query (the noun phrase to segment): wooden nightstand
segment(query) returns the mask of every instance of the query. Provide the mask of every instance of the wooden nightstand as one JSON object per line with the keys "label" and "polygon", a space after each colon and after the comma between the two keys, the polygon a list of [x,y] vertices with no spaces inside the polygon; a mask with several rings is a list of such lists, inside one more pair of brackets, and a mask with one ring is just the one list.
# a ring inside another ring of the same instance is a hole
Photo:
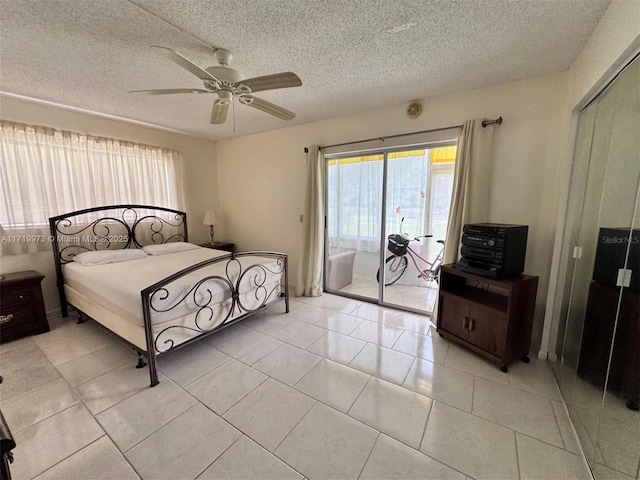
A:
{"label": "wooden nightstand", "polygon": [[22,272],[0,274],[0,344],[25,336],[48,332],[49,327],[45,311],[41,287],[41,281],[45,276],[35,271],[26,271]]}
{"label": "wooden nightstand", "polygon": [[199,246],[203,247],[208,248],[226,251],[231,252],[233,252],[235,248],[235,244],[234,243],[226,242],[215,241],[212,246],[210,243],[208,243],[200,244]]}

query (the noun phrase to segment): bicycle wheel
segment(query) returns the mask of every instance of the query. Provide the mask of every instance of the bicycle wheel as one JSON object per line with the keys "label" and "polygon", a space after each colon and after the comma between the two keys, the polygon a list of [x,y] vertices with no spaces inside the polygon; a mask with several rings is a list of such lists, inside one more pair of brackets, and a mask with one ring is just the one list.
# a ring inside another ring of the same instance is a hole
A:
{"label": "bicycle wheel", "polygon": [[[408,263],[406,256],[397,256],[393,255],[388,257],[385,261],[385,286],[391,285],[397,281],[403,274],[407,267]],[[379,268],[376,276],[378,283],[380,280],[380,270]]]}

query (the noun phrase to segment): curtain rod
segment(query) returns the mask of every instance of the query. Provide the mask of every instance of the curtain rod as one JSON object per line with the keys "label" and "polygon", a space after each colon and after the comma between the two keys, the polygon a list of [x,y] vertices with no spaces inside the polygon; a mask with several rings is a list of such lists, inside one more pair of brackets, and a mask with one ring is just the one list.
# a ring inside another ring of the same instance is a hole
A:
{"label": "curtain rod", "polygon": [[[329,145],[319,147],[320,149],[336,147],[349,145],[377,140],[382,141],[390,139],[426,133],[436,132],[456,128],[460,128],[464,125],[454,125],[451,126],[428,130],[419,131],[382,137],[378,137],[362,140]],[[496,119],[490,120],[482,120],[482,128],[494,124],[499,125],[503,123],[503,119],[501,116]],[[303,152],[308,153],[308,148],[305,147]]]}

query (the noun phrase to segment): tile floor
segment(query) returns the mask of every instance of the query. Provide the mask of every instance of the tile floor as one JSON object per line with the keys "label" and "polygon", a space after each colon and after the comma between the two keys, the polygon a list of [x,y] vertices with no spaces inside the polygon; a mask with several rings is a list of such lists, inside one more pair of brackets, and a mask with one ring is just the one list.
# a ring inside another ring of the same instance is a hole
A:
{"label": "tile floor", "polygon": [[0,346],[0,371],[6,381],[0,386],[2,410],[18,443],[12,470],[15,479],[135,478],[226,479],[268,478],[273,479],[393,479],[472,479],[591,478],[579,452],[550,368],[546,363],[514,364],[507,374],[439,337],[426,318],[326,294],[320,298],[295,298],[290,315],[281,314],[282,305],[160,360],[160,385],[150,390],[147,369],[135,370],[135,356],[93,323],[75,324],[75,318],[52,320],[52,332]]}
{"label": "tile floor", "polygon": [[[437,296],[437,284],[430,282],[424,282],[419,286],[414,285],[402,284],[402,278],[398,282],[385,288],[385,302],[395,305],[400,305],[425,312],[429,315],[433,310]],[[354,275],[352,283],[339,290],[343,293],[358,295],[367,298],[378,299],[379,287],[378,283],[374,278],[370,278]]]}
{"label": "tile floor", "polygon": [[595,386],[577,376],[574,368],[567,364],[561,365],[554,365],[557,376],[561,383],[568,409],[586,454],[592,465],[598,479],[637,480],[640,474],[640,411],[629,410],[625,405],[626,399],[608,392],[603,398],[603,389]]}

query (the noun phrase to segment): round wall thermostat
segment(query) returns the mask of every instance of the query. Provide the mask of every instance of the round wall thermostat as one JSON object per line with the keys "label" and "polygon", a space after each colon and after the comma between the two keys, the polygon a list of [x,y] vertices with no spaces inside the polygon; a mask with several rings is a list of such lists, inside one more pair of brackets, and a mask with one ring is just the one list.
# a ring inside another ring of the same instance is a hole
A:
{"label": "round wall thermostat", "polygon": [[417,102],[411,102],[408,106],[406,111],[409,118],[415,118],[419,117],[422,111],[422,107],[421,103],[416,101]]}

